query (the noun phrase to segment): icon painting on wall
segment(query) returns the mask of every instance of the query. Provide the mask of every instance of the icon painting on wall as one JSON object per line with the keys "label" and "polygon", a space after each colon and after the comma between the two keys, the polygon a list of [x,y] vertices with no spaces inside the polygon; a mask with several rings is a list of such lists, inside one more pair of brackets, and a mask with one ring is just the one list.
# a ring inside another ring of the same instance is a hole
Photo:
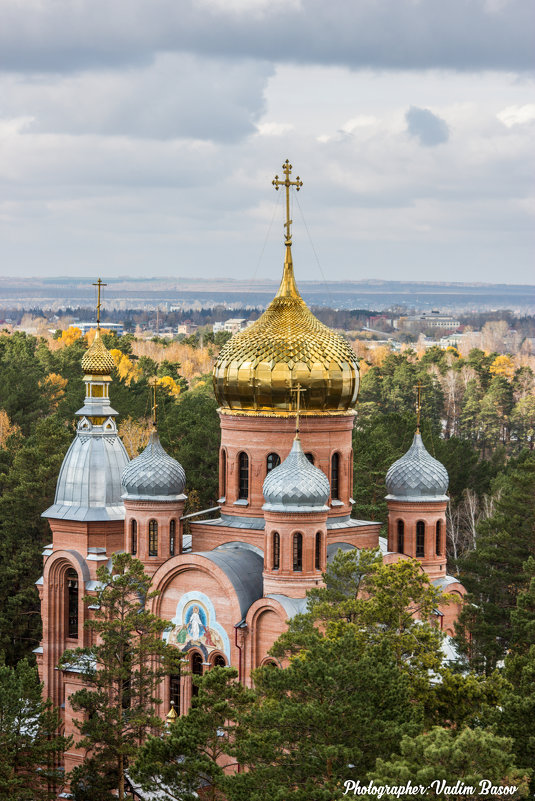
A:
{"label": "icon painting on wall", "polygon": [[200,601],[194,600],[184,606],[181,621],[177,623],[169,635],[169,643],[178,646],[181,651],[185,652],[192,648],[198,648],[206,660],[211,652],[215,650],[225,653],[227,649],[220,633],[214,628],[209,625],[210,617],[206,608]]}

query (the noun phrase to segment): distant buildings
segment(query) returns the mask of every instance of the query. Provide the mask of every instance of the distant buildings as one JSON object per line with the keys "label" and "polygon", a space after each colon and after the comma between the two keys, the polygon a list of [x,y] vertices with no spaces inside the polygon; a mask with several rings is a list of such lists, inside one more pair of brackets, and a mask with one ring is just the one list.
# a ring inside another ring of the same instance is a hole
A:
{"label": "distant buildings", "polygon": [[223,322],[216,322],[213,326],[213,333],[224,331],[234,334],[247,328],[254,321],[249,321],[244,318],[231,318]]}
{"label": "distant buildings", "polygon": [[460,325],[460,321],[451,315],[442,313],[438,310],[434,310],[429,313],[425,312],[420,314],[402,317],[393,323],[400,330],[416,334],[431,330],[455,331]]}
{"label": "distant buildings", "polygon": [[[108,330],[113,333],[116,333],[118,337],[124,334],[124,327],[123,323],[114,323],[103,322],[101,325],[102,329]],[[97,321],[93,322],[83,322],[85,323],[77,322],[73,324],[80,329],[82,335],[86,335],[90,330],[96,330],[97,326]]]}

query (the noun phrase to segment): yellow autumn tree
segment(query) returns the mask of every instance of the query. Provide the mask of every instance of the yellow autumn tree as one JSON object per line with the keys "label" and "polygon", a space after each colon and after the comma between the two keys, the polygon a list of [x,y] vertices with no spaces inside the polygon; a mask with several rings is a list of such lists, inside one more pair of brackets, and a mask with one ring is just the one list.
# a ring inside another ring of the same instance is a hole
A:
{"label": "yellow autumn tree", "polygon": [[170,394],[176,397],[180,394],[180,387],[171,376],[164,376],[157,379],[157,385],[164,388],[168,390]]}
{"label": "yellow autumn tree", "polygon": [[65,330],[63,331],[60,338],[60,342],[64,345],[67,346],[71,345],[83,335],[79,327],[74,326],[70,326]]}
{"label": "yellow autumn tree", "polygon": [[68,381],[59,374],[55,373],[50,373],[38,384],[48,392],[52,406],[56,409],[60,400],[64,397],[66,388]]}
{"label": "yellow autumn tree", "polygon": [[119,377],[124,380],[127,385],[131,384],[132,380],[137,381],[140,375],[140,370],[129,357],[121,353],[121,357],[117,365],[117,369]]}
{"label": "yellow autumn tree", "polygon": [[491,363],[489,370],[493,375],[505,377],[506,379],[511,380],[515,372],[515,367],[513,359],[506,355],[500,355]]}
{"label": "yellow autumn tree", "polygon": [[2,409],[0,412],[0,448],[5,448],[8,438],[14,434],[20,433],[20,427],[16,424],[11,422],[6,411]]}
{"label": "yellow autumn tree", "polygon": [[124,444],[130,458],[134,458],[144,449],[148,442],[153,426],[151,419],[147,418],[135,420],[130,416],[121,421],[118,427],[118,432]]}

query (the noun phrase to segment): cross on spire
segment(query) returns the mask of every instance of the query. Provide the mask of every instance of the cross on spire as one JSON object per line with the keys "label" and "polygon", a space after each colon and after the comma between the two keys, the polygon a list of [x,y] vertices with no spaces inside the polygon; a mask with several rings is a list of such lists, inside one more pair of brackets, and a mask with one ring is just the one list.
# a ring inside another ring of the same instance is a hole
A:
{"label": "cross on spire", "polygon": [[151,411],[153,426],[156,427],[157,415],[156,411],[158,406],[156,398],[156,394],[157,380],[155,376],[151,382],[152,390],[152,402]]}
{"label": "cross on spire", "polygon": [[287,159],[282,166],[282,169],[285,175],[285,180],[280,180],[277,174],[272,182],[275,187],[276,191],[278,191],[279,187],[284,186],[286,190],[286,221],[284,225],[286,229],[285,240],[285,244],[289,247],[292,243],[291,227],[292,221],[290,218],[290,187],[294,186],[298,192],[303,184],[298,175],[295,181],[290,181],[290,175],[292,170],[292,166]]}
{"label": "cross on spire", "polygon": [[293,395],[294,392],[296,396],[295,406],[296,410],[296,439],[299,439],[299,424],[301,403],[300,400],[302,393],[306,392],[306,389],[302,387],[299,382],[295,387],[290,387],[290,391]]}
{"label": "cross on spire", "polygon": [[415,388],[417,391],[416,409],[417,423],[416,433],[420,433],[420,428],[421,406],[421,391],[423,387],[419,379]]}
{"label": "cross on spire", "polygon": [[92,285],[97,287],[97,294],[98,298],[97,303],[97,330],[101,329],[100,328],[100,320],[101,298],[101,287],[108,285],[103,283],[100,277],[99,277],[97,282],[93,283]]}

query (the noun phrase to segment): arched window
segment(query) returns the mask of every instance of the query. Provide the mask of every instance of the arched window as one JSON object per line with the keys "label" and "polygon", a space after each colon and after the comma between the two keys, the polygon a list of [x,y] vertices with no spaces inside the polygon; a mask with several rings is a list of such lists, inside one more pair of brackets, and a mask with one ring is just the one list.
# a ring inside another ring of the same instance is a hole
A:
{"label": "arched window", "polygon": [[416,525],[416,557],[425,557],[425,523],[422,521],[418,521]]}
{"label": "arched window", "polygon": [[268,473],[273,469],[278,466],[281,462],[280,456],[276,453],[273,452],[268,454],[266,462],[267,472]]}
{"label": "arched window", "polygon": [[273,532],[272,537],[272,570],[278,570],[280,566],[280,536],[278,532]]}
{"label": "arched window", "polygon": [[320,571],[321,567],[321,554],[322,536],[321,532],[317,532],[315,539],[315,569]]}
{"label": "arched window", "polygon": [[[191,671],[193,676],[203,676],[203,659],[200,653],[194,652],[191,659]],[[192,683],[192,697],[198,696],[199,687]]]}
{"label": "arched window", "polygon": [[148,556],[158,556],[158,524],[156,520],[151,520],[149,523],[149,541]]}
{"label": "arched window", "polygon": [[436,555],[440,555],[441,553],[441,522],[439,519],[436,523]]}
{"label": "arched window", "polygon": [[137,553],[137,521],[132,519],[131,524],[131,553],[134,557]]}
{"label": "arched window", "polygon": [[170,556],[175,556],[176,526],[176,522],[173,518],[170,522],[169,537],[169,548]]}
{"label": "arched window", "polygon": [[221,655],[217,654],[214,659],[213,662],[213,666],[226,667],[226,662],[225,658]]}
{"label": "arched window", "polygon": [[178,716],[180,714],[181,688],[181,682],[180,665],[178,668],[178,673],[170,675],[170,704],[174,709]]}
{"label": "arched window", "polygon": [[226,451],[222,449],[221,458],[221,491],[222,497],[226,497]]}
{"label": "arched window", "polygon": [[305,455],[309,462],[314,465],[314,457],[312,453],[308,452],[304,454]]}
{"label": "arched window", "polygon": [[248,455],[244,452],[240,452],[238,459],[239,469],[239,490],[238,495],[239,499],[247,500],[249,492],[249,460]]}
{"label": "arched window", "polygon": [[302,561],[303,539],[301,532],[295,532],[293,536],[293,571],[302,571]]}
{"label": "arched window", "polygon": [[404,553],[404,521],[400,519],[397,523],[397,553]]}
{"label": "arched window", "polygon": [[339,499],[339,453],[333,453],[331,460],[331,497],[334,501]]}
{"label": "arched window", "polygon": [[79,595],[78,582],[78,576],[75,570],[71,568],[66,571],[67,606],[67,636],[70,638],[78,638],[78,599]]}

